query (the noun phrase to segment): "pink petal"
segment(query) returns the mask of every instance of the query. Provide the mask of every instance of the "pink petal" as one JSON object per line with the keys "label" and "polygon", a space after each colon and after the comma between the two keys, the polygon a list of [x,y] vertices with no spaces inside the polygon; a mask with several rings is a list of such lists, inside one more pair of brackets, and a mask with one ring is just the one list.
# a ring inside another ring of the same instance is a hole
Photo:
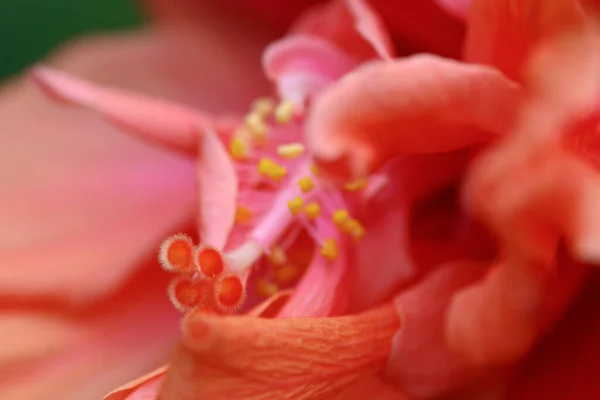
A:
{"label": "pink petal", "polygon": [[106,294],[135,268],[140,259],[154,252],[158,243],[171,231],[180,227],[192,218],[194,203],[194,163],[149,148],[117,132],[84,113],[66,109],[50,104],[22,82],[3,93],[0,109],[0,123],[3,134],[0,138],[0,179],[4,184],[4,194],[0,200],[0,260],[0,291],[5,297],[54,296],[62,300],[85,302]]}
{"label": "pink petal", "polygon": [[389,63],[374,63],[351,74],[322,93],[316,100],[307,124],[309,142],[318,160],[324,163],[340,161],[347,165],[347,174],[360,176],[375,170],[392,157],[414,153],[434,153],[459,149],[475,143],[489,141],[502,135],[510,126],[515,117],[520,98],[520,89],[496,71],[485,67],[473,66],[431,56],[420,55]]}
{"label": "pink petal", "polygon": [[190,154],[195,154],[198,139],[193,129],[197,126],[206,126],[210,124],[209,117],[182,106],[173,105],[141,95],[131,94],[115,89],[104,88],[100,86],[71,77],[64,73],[46,68],[38,68],[32,75],[33,80],[39,85],[44,92],[60,101],[94,110],[98,112],[106,119],[117,126],[133,133],[144,139]]}
{"label": "pink petal", "polygon": [[110,388],[164,363],[178,335],[179,316],[164,294],[166,290],[166,278],[155,262],[145,264],[133,278],[113,293],[113,298],[89,307],[81,307],[77,310],[56,306],[46,303],[13,305],[12,311],[5,309],[0,317],[2,348],[0,359],[2,370],[0,385],[6,398],[19,399],[47,398],[52,399],[97,399],[102,397]]}
{"label": "pink petal", "polygon": [[[312,262],[295,288],[290,298],[279,312],[278,317],[321,317],[341,315],[346,311],[349,300],[349,283],[350,273],[348,265],[350,261],[347,254],[342,253],[332,262],[320,255],[320,248],[316,247]],[[342,237],[334,235],[337,243],[342,243]]]}
{"label": "pink petal", "polygon": [[379,16],[369,4],[362,0],[337,0],[321,6],[316,7],[302,15],[292,28],[292,33],[296,33],[313,35],[326,40],[351,55],[360,59],[367,59],[376,56],[385,59],[390,59],[394,56],[392,42]]}
{"label": "pink petal", "polygon": [[199,144],[198,164],[199,214],[198,220],[200,235],[202,242],[218,248],[223,248],[227,242],[229,234],[235,222],[235,218],[238,188],[237,175],[231,158],[216,134],[210,130],[205,130]]}
{"label": "pink petal", "polygon": [[263,56],[263,63],[265,71],[270,80],[276,83],[280,97],[294,101],[296,104],[303,105],[306,98],[318,92],[326,86],[354,68],[358,63],[332,45],[325,41],[314,37],[296,35],[278,41],[267,47]]}

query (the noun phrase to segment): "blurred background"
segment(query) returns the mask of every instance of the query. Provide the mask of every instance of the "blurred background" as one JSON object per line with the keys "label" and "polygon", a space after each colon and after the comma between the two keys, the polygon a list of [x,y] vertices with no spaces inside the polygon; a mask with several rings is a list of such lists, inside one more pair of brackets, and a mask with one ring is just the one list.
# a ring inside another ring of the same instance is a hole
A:
{"label": "blurred background", "polygon": [[0,0],[0,81],[19,72],[48,53],[59,44],[76,37],[85,32],[92,32],[132,27],[141,24],[143,17],[133,0]]}

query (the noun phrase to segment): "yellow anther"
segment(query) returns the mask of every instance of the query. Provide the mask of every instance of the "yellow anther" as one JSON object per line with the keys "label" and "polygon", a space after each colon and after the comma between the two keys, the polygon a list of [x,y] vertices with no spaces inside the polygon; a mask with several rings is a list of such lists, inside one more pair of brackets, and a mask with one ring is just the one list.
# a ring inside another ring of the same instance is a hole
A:
{"label": "yellow anther", "polygon": [[313,220],[317,218],[320,215],[321,209],[318,203],[314,202],[310,203],[305,206],[305,213],[309,219],[309,220]]}
{"label": "yellow anther", "polygon": [[259,279],[256,284],[256,288],[257,292],[260,296],[264,298],[268,298],[276,294],[279,290],[278,285],[272,282],[270,282],[264,279]]}
{"label": "yellow anther", "polygon": [[240,137],[234,136],[231,140],[229,146],[229,151],[232,158],[237,159],[242,159],[248,156],[249,152],[246,144]]}
{"label": "yellow anther", "polygon": [[300,143],[289,143],[291,144],[286,144],[278,146],[277,151],[278,155],[285,158],[290,159],[296,158],[302,155],[305,150],[304,146]]}
{"label": "yellow anther", "polygon": [[243,223],[248,221],[252,218],[253,214],[251,209],[249,207],[241,205],[238,205],[236,209],[235,220],[236,223]]}
{"label": "yellow anther", "polygon": [[252,111],[260,116],[265,117],[271,113],[275,108],[276,104],[274,100],[270,98],[266,97],[262,97],[255,100],[252,105]]}
{"label": "yellow anther", "polygon": [[294,112],[295,104],[291,101],[287,100],[280,103],[275,109],[275,119],[279,124],[283,125],[289,123],[293,116]]}
{"label": "yellow anther", "polygon": [[258,144],[263,144],[266,140],[267,135],[268,127],[261,115],[255,112],[252,112],[247,115],[245,119],[245,123],[246,127],[250,130],[251,136],[253,141]]}
{"label": "yellow anther", "polygon": [[287,171],[285,167],[281,166],[271,159],[267,158],[263,158],[259,161],[258,170],[260,174],[274,180],[278,182],[287,175]]}
{"label": "yellow anther", "polygon": [[343,227],[350,219],[350,216],[348,211],[343,209],[339,209],[334,212],[332,216],[332,219],[335,224],[339,228]]}
{"label": "yellow anther", "polygon": [[280,267],[275,268],[273,272],[273,277],[274,275],[275,280],[279,285],[283,286],[295,283],[299,279],[301,275],[301,270],[296,266],[292,264],[287,264]]}
{"label": "yellow anther", "polygon": [[307,193],[311,191],[314,187],[314,183],[310,177],[303,177],[298,180],[298,185],[302,191],[302,192]]}
{"label": "yellow anther", "polygon": [[349,191],[356,191],[364,189],[367,185],[368,182],[366,178],[362,178],[352,182],[351,182],[345,185],[344,188]]}
{"label": "yellow anther", "polygon": [[285,264],[287,262],[287,258],[286,254],[282,248],[277,246],[274,246],[268,255],[268,261],[272,264],[277,266]]}
{"label": "yellow anther", "polygon": [[324,240],[321,250],[321,255],[331,261],[335,259],[338,255],[338,250],[337,245],[335,239],[331,238]]}
{"label": "yellow anther", "polygon": [[366,232],[364,227],[356,220],[352,219],[346,223],[344,227],[345,232],[351,235],[354,239],[358,241],[359,240],[364,236]]}
{"label": "yellow anther", "polygon": [[316,177],[318,177],[320,175],[320,171],[317,165],[316,164],[312,164],[309,168],[312,174]]}
{"label": "yellow anther", "polygon": [[295,215],[299,214],[302,210],[304,205],[304,200],[300,197],[296,197],[291,200],[288,201],[288,206],[292,214]]}

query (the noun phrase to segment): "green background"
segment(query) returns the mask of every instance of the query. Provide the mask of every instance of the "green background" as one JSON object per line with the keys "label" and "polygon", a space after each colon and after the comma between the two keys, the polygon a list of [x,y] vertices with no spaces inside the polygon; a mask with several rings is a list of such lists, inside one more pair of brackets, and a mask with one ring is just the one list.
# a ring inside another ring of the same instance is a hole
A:
{"label": "green background", "polygon": [[69,39],[87,32],[94,32],[124,28],[139,25],[142,19],[138,7],[134,0],[0,0],[0,80],[5,78],[21,70],[32,63],[38,60],[58,45]]}

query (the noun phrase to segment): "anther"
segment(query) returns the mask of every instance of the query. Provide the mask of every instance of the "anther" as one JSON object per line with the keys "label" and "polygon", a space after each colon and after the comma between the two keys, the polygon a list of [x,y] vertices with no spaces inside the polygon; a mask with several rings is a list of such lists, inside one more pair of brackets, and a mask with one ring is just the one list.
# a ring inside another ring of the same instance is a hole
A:
{"label": "anther", "polygon": [[291,143],[287,144],[281,145],[277,147],[277,152],[279,156],[289,159],[293,159],[301,156],[304,154],[305,148],[303,144],[299,143]]}
{"label": "anther", "polygon": [[332,216],[332,220],[334,223],[338,228],[338,229],[342,229],[345,224],[350,220],[350,216],[348,211],[343,209],[339,209],[334,212]]}
{"label": "anther", "polygon": [[272,264],[277,266],[285,264],[287,260],[287,257],[284,251],[281,247],[275,246],[270,250],[270,251],[267,257],[268,261]]}
{"label": "anther", "polygon": [[248,148],[245,142],[238,136],[234,136],[231,140],[229,144],[229,152],[232,158],[238,160],[246,158],[249,154]]}
{"label": "anther", "polygon": [[317,165],[315,164],[311,164],[309,168],[312,174],[316,177],[318,177],[320,175],[320,171]]}
{"label": "anther", "polygon": [[247,222],[252,218],[253,214],[252,210],[248,207],[243,205],[239,205],[236,207],[235,222],[238,223],[243,223]]}
{"label": "anther", "polygon": [[367,187],[368,182],[366,178],[362,178],[355,181],[348,183],[344,186],[345,189],[349,191],[358,191],[363,189]]}
{"label": "anther", "polygon": [[252,111],[260,116],[265,117],[271,113],[275,108],[276,104],[274,100],[270,98],[266,97],[262,97],[255,100],[252,105]]}
{"label": "anther", "polygon": [[365,234],[366,232],[364,227],[357,220],[353,219],[350,219],[345,225],[345,229],[346,233],[350,234],[356,241],[360,240]]}
{"label": "anther", "polygon": [[333,261],[338,255],[338,248],[335,239],[331,238],[324,240],[321,250],[321,255],[327,259],[331,261]]}
{"label": "anther", "polygon": [[256,284],[256,290],[259,296],[263,297],[264,298],[268,298],[276,294],[279,290],[278,285],[272,282],[270,282],[264,279],[259,279]]}
{"label": "anther", "polygon": [[263,158],[259,161],[258,170],[260,174],[269,178],[277,182],[278,182],[287,175],[287,169],[277,163],[271,159],[267,158]]}
{"label": "anther", "polygon": [[320,215],[321,209],[318,203],[314,202],[313,202],[306,205],[304,211],[309,220],[313,220],[317,218]]}
{"label": "anther", "polygon": [[275,112],[275,118],[278,123],[282,125],[289,123],[293,116],[294,112],[295,104],[291,101],[287,100],[282,102],[276,107]]}
{"label": "anther", "polygon": [[254,112],[252,112],[247,115],[245,119],[245,123],[251,133],[253,141],[258,144],[262,144],[265,142],[268,128],[267,124],[263,120],[262,116]]}
{"label": "anther", "polygon": [[303,193],[307,193],[311,191],[314,187],[314,183],[310,177],[303,177],[299,179],[298,184]]}
{"label": "anther", "polygon": [[289,209],[293,215],[297,215],[302,211],[304,204],[304,200],[300,197],[296,197],[288,201],[288,205]]}
{"label": "anther", "polygon": [[234,311],[243,303],[245,295],[244,285],[238,276],[230,275],[220,279],[216,285],[215,296],[217,304],[223,311]]}
{"label": "anther", "polygon": [[221,253],[217,250],[208,246],[199,246],[196,250],[195,256],[194,258],[195,264],[199,272],[204,276],[211,279],[219,276],[224,271],[224,262]]}
{"label": "anther", "polygon": [[273,270],[273,275],[275,280],[279,285],[284,286],[290,285],[296,283],[298,279],[299,279],[301,275],[301,271],[298,267],[293,264],[286,264],[286,265],[278,267]]}
{"label": "anther", "polygon": [[191,272],[194,267],[193,255],[194,251],[194,246],[191,238],[184,234],[177,234],[165,240],[160,247],[159,256],[159,260],[164,269],[170,272]]}

